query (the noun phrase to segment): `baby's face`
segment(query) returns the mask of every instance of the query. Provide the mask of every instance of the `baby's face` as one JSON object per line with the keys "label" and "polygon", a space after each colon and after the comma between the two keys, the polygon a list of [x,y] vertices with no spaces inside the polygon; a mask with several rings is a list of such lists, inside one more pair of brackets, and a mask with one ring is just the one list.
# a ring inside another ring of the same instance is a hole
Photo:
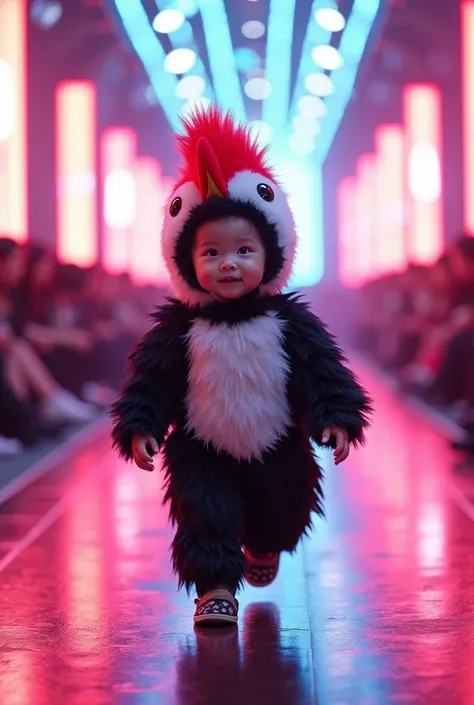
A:
{"label": "baby's face", "polygon": [[230,217],[214,221],[207,222],[197,229],[193,251],[193,263],[199,284],[217,300],[238,299],[257,288],[262,282],[265,266],[265,251],[258,232],[252,224],[243,218]]}

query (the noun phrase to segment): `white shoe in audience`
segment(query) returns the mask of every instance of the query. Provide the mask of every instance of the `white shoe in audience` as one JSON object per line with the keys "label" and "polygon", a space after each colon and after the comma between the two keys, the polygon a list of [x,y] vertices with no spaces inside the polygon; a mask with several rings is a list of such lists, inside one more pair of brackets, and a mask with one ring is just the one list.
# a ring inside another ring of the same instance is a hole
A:
{"label": "white shoe in audience", "polygon": [[23,452],[23,447],[21,443],[18,439],[12,438],[6,438],[0,435],[0,455],[14,455]]}
{"label": "white shoe in audience", "polygon": [[60,390],[55,394],[44,402],[41,410],[43,418],[49,422],[67,422],[78,423],[87,422],[97,417],[97,411],[90,405],[83,402],[70,393],[65,390]]}

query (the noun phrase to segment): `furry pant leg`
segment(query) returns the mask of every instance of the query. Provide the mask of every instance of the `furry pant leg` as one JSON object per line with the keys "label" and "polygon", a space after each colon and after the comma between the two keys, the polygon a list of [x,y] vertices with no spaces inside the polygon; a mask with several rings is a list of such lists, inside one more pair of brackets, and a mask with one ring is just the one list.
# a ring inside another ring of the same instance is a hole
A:
{"label": "furry pant leg", "polygon": [[264,463],[253,462],[244,475],[243,497],[244,503],[244,528],[243,539],[245,545],[252,555],[256,556],[284,551],[293,551],[301,538],[311,527],[311,512],[323,515],[322,502],[321,471],[316,461],[310,441],[299,428],[295,426],[274,450],[265,454],[263,458]]}
{"label": "furry pant leg", "polygon": [[242,519],[242,507],[241,494],[236,480],[235,465],[231,458],[225,455],[218,456],[212,448],[206,448],[201,442],[176,428],[168,437],[164,450],[164,461],[166,476],[166,489],[165,502],[169,502],[171,518],[177,529],[172,545],[172,554],[174,569],[178,576],[180,586],[184,585],[188,592],[194,584],[199,596],[221,583],[234,590],[240,586],[245,568],[245,561],[241,549]]}

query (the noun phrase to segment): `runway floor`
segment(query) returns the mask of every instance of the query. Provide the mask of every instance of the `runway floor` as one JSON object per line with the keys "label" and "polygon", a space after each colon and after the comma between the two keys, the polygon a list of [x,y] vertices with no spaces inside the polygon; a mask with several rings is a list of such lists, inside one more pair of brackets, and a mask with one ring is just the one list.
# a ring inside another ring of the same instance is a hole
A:
{"label": "runway floor", "polygon": [[150,475],[118,460],[110,451],[106,433],[5,502],[0,510],[0,705],[293,705],[388,705],[395,703],[466,705],[474,704],[474,470],[455,468],[456,458],[439,431],[398,399],[382,380],[370,372],[363,378],[376,398],[377,414],[367,448],[353,453],[342,467],[334,468],[329,455],[326,459],[327,522],[318,520],[313,534],[293,557],[284,557],[278,581],[266,590],[248,588],[240,595],[241,613],[238,631],[196,631],[192,625],[193,601],[177,591],[167,552],[172,533],[160,503],[162,478],[159,471]]}

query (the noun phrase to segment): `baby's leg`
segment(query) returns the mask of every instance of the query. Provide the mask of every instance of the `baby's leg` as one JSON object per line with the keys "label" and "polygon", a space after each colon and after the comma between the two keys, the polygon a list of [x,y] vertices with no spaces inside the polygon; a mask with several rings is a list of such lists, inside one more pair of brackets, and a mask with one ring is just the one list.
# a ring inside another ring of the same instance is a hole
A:
{"label": "baby's leg", "polygon": [[189,590],[194,585],[200,597],[218,586],[227,586],[233,593],[240,586],[245,567],[245,561],[241,549],[242,521],[242,509],[241,494],[235,479],[234,466],[227,456],[218,456],[212,448],[207,448],[199,441],[180,430],[174,430],[167,439],[164,451],[164,459],[166,475],[166,491],[165,500],[170,505],[170,516],[177,529],[172,545],[172,555],[174,568],[179,578],[179,583]]}
{"label": "baby's leg", "polygon": [[277,448],[264,456],[264,464],[254,462],[245,475],[245,485],[243,489],[244,507],[244,544],[248,552],[253,556],[263,556],[267,554],[277,554],[283,551],[293,551],[304,533],[311,527],[311,512],[323,513],[322,506],[321,471],[314,457],[311,443],[298,428],[293,428],[279,444]]}

